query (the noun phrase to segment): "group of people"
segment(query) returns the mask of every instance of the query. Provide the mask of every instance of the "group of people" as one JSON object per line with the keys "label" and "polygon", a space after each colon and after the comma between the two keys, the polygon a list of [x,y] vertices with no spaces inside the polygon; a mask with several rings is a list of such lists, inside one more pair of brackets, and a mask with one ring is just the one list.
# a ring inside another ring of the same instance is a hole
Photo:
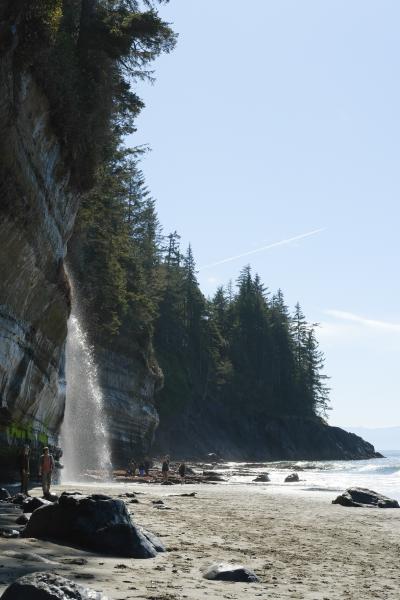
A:
{"label": "group of people", "polygon": [[136,476],[137,469],[139,476],[149,476],[150,472],[150,468],[152,467],[152,461],[147,457],[138,463],[133,458],[130,462],[127,470],[127,474],[131,476]]}
{"label": "group of people", "polygon": [[[170,468],[170,458],[168,454],[164,459],[162,463],[162,469],[161,467],[162,474],[164,481],[167,481],[168,479]],[[185,481],[187,470],[185,462],[181,462],[178,467],[177,471],[181,479],[181,483],[184,483]]]}
{"label": "group of people", "polygon": [[[132,476],[136,476],[136,472],[138,469],[138,475],[142,477],[150,475],[150,469],[153,465],[151,460],[146,457],[145,459],[137,464],[133,458],[130,462],[127,471],[127,475]],[[162,476],[164,481],[168,480],[170,469],[170,458],[167,454],[162,461],[161,470]],[[185,482],[186,473],[187,471],[186,466],[183,461],[179,466],[177,471],[181,478],[181,483]]]}
{"label": "group of people", "polygon": [[[42,484],[43,495],[45,498],[49,497],[52,480],[52,476],[55,468],[55,460],[48,447],[43,447],[43,453],[40,457],[39,462],[38,474]],[[29,497],[30,461],[31,459],[30,446],[26,444],[22,449],[18,457],[18,465],[20,473],[21,487],[21,492]],[[131,476],[136,476],[136,470],[141,477],[149,476],[153,464],[150,458],[146,457],[137,464],[133,458],[130,462],[126,473]],[[163,480],[167,481],[169,476],[170,468],[170,458],[167,454],[162,461],[161,469]],[[182,482],[184,484],[187,471],[185,463],[181,462],[177,470]]]}
{"label": "group of people", "polygon": [[[53,456],[50,452],[48,447],[43,447],[43,454],[40,456],[38,474],[41,479],[42,485],[43,495],[45,498],[49,497],[52,479],[52,475],[55,468],[55,461]],[[25,445],[19,455],[18,459],[21,483],[21,492],[29,497],[30,462],[30,445]]]}

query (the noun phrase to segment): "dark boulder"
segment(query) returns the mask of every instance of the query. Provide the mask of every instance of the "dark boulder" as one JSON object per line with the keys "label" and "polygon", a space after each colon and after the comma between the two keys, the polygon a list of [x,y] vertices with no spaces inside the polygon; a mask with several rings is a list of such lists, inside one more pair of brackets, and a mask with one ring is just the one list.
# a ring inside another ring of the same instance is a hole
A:
{"label": "dark boulder", "polygon": [[50,493],[46,494],[45,499],[51,502],[56,502],[59,498],[59,496],[57,494],[49,492]]}
{"label": "dark boulder", "polygon": [[300,481],[299,479],[299,475],[296,473],[292,473],[285,477],[284,483],[285,482],[296,482]]}
{"label": "dark boulder", "polygon": [[399,508],[399,503],[395,500],[389,498],[368,489],[354,487],[356,488],[350,488],[336,498],[332,503],[352,507],[362,507],[395,508]]}
{"label": "dark boulder", "polygon": [[23,506],[22,505],[24,501],[27,497],[23,494],[22,493],[18,493],[12,497],[11,499],[11,503]]}
{"label": "dark boulder", "polygon": [[33,513],[23,533],[24,537],[35,537],[45,539],[54,539],[103,553],[117,556],[139,558],[150,558],[156,556],[157,552],[153,545],[132,522],[124,501],[97,494],[86,496],[63,493],[60,497],[58,502],[39,508]]}
{"label": "dark boulder", "polygon": [[251,582],[258,582],[259,580],[255,573],[243,566],[239,565],[224,563],[220,563],[210,566],[204,573],[204,577],[210,580],[229,581],[250,583]]}
{"label": "dark boulder", "polygon": [[32,513],[37,509],[43,506],[46,506],[51,504],[52,503],[48,500],[42,498],[34,497],[30,498],[30,497],[24,500],[22,504],[22,508],[24,513]]}
{"label": "dark boulder", "polygon": [[269,474],[267,473],[263,474],[258,475],[254,480],[253,478],[253,482],[270,482]]}
{"label": "dark boulder", "polygon": [[11,498],[10,494],[7,489],[3,488],[0,488],[0,501],[7,501]]}
{"label": "dark boulder", "polygon": [[31,515],[28,513],[24,513],[18,517],[15,522],[16,524],[21,525],[26,525],[28,522]]}
{"label": "dark boulder", "polygon": [[102,593],[84,587],[70,580],[51,573],[39,572],[24,576],[15,581],[6,589],[1,597],[1,600],[108,600]]}

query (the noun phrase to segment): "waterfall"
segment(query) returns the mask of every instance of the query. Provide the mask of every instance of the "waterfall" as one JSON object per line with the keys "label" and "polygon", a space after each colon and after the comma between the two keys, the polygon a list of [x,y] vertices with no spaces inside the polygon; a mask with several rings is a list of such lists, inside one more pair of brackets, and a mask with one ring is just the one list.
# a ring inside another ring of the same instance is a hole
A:
{"label": "waterfall", "polygon": [[101,477],[108,477],[111,466],[111,455],[103,403],[103,396],[99,385],[97,369],[92,349],[89,343],[79,315],[73,310],[68,323],[68,332],[66,348],[66,403],[64,419],[61,431],[61,437],[64,467],[62,475],[63,481],[76,481],[84,479],[88,471],[101,472]]}

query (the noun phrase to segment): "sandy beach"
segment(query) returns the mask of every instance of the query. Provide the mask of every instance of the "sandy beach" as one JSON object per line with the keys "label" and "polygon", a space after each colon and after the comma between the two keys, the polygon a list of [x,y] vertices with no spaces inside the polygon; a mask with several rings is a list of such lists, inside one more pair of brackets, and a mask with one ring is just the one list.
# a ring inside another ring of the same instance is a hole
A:
{"label": "sandy beach", "polygon": [[[301,496],[296,494],[272,493],[265,487],[210,485],[163,486],[131,484],[127,486],[101,488],[102,492],[116,496],[124,492],[136,492],[139,504],[127,504],[134,520],[160,536],[169,551],[154,559],[138,560],[107,557],[37,539],[0,539],[1,556],[0,567],[0,591],[19,576],[36,570],[50,570],[105,593],[112,600],[134,599],[161,600],[199,599],[205,597],[230,599],[249,598],[291,598],[320,600],[349,599],[393,599],[399,597],[400,563],[400,510],[346,508],[331,504],[331,494]],[[246,584],[208,581],[202,577],[202,568],[221,561],[241,563],[254,570],[261,583]],[[151,501],[162,499],[169,510],[156,510]],[[93,486],[73,487],[91,493],[101,489]],[[196,497],[183,497],[178,494],[194,492]],[[8,520],[3,515],[1,523],[9,525],[14,517]],[[54,487],[56,492],[72,488],[67,486]],[[31,494],[39,496],[40,490],[34,489]]]}

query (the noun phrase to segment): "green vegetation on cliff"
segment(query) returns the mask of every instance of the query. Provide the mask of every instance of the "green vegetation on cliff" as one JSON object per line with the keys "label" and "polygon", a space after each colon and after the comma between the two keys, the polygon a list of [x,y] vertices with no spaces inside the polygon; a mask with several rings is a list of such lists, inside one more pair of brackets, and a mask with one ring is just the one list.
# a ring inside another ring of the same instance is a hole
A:
{"label": "green vegetation on cliff", "polygon": [[91,188],[96,180],[97,169],[114,156],[121,137],[134,131],[134,119],[143,106],[143,101],[131,90],[131,82],[138,79],[152,78],[147,66],[161,53],[170,51],[175,43],[175,35],[167,23],[160,18],[155,6],[169,0],[36,0],[26,1],[8,2],[3,21],[18,22],[17,34],[18,38],[17,59],[20,68],[31,69],[44,90],[49,101],[53,126],[57,132],[66,154],[66,159],[71,168],[74,182],[79,190]]}

